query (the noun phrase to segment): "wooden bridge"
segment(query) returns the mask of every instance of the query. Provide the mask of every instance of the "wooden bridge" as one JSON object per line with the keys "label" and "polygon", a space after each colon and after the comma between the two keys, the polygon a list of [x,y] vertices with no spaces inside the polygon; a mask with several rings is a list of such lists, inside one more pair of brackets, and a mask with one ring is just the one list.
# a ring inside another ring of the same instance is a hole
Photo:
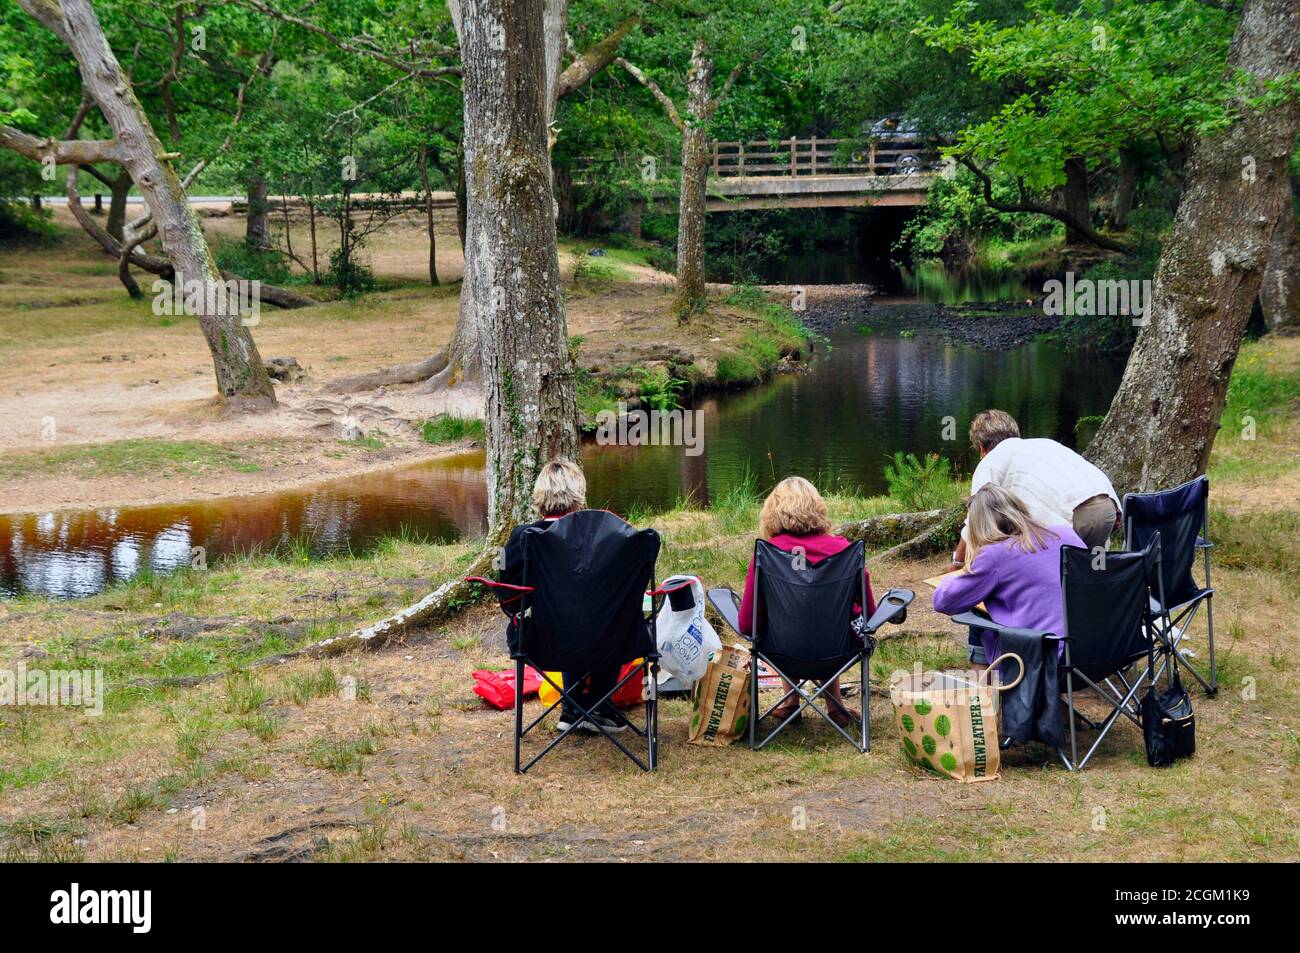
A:
{"label": "wooden bridge", "polygon": [[[707,207],[710,212],[770,208],[893,206],[916,207],[926,204],[929,186],[946,171],[936,147],[917,143],[791,137],[787,139],[755,141],[713,141],[710,146]],[[627,158],[580,158],[573,185],[577,187],[627,176],[630,170]],[[640,163],[643,184],[650,183],[654,206],[664,208],[677,202],[677,177],[656,175],[656,168],[676,160],[659,157]]]}
{"label": "wooden bridge", "polygon": [[708,206],[710,212],[760,208],[918,206],[926,204],[928,189],[944,168],[936,148],[904,142],[865,142],[857,140],[813,138],[796,138],[750,142],[718,141],[712,142]]}

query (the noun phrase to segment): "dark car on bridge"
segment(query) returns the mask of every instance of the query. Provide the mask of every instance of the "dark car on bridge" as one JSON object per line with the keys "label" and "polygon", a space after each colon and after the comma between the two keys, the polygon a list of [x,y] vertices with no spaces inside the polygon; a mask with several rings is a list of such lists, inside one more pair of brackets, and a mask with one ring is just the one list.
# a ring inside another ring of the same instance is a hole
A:
{"label": "dark car on bridge", "polygon": [[938,160],[934,142],[921,133],[918,123],[914,120],[903,119],[897,116],[886,116],[872,123],[864,122],[862,126],[863,147],[854,153],[854,160],[860,162],[872,162],[877,170],[883,174],[906,175],[936,167]]}

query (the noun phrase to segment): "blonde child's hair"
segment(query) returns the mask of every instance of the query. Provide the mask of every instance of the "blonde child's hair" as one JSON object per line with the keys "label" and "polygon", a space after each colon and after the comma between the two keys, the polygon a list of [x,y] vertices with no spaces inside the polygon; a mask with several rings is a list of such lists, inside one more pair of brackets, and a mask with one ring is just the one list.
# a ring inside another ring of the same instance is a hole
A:
{"label": "blonde child's hair", "polygon": [[1032,518],[1023,502],[1011,492],[994,484],[987,484],[971,497],[968,509],[967,532],[967,544],[965,554],[965,569],[969,571],[980,551],[985,547],[1010,538],[1013,546],[1025,553],[1032,553],[1046,547],[1048,537],[1055,537],[1054,533]]}
{"label": "blonde child's hair", "polygon": [[775,486],[765,500],[759,518],[761,536],[769,539],[781,533],[802,536],[830,532],[830,524],[826,502],[811,482],[799,476],[792,476],[784,479]]}
{"label": "blonde child's hair", "polygon": [[559,516],[584,507],[586,503],[586,482],[584,474],[578,465],[566,459],[556,459],[544,464],[536,480],[531,498],[532,505],[541,517]]}

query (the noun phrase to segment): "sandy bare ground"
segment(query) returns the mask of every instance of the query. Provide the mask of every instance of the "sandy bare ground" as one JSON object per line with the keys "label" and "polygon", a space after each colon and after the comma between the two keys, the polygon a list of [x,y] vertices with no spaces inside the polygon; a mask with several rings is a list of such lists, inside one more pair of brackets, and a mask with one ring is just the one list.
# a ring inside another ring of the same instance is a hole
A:
{"label": "sandy bare ground", "polygon": [[[0,513],[93,505],[163,502],[269,491],[410,462],[439,453],[419,438],[418,422],[442,412],[478,417],[482,406],[481,388],[463,385],[437,394],[421,394],[412,385],[350,395],[333,394],[327,385],[335,379],[426,357],[445,344],[455,325],[463,260],[453,223],[438,235],[438,267],[443,287],[427,286],[427,238],[415,217],[394,222],[370,239],[365,260],[382,281],[405,284],[355,302],[337,301],[294,312],[265,308],[254,334],[263,357],[294,356],[308,373],[300,383],[276,385],[280,407],[267,414],[233,417],[224,414],[214,400],[212,369],[206,345],[191,322],[156,317],[149,301],[131,303],[116,280],[114,267],[59,209],[54,220],[66,229],[64,242],[52,248],[0,250],[0,455],[42,453],[70,446],[134,439],[206,441],[237,448],[257,472],[197,472],[151,486],[142,474],[77,475],[41,472],[0,481]],[[597,363],[636,363],[654,341],[663,340],[671,278],[647,268],[624,264],[621,282],[606,291],[574,295],[567,309],[571,333],[583,336]],[[341,427],[352,422],[384,444],[378,451],[340,452]],[[204,218],[209,237],[242,235],[243,219],[224,216]],[[306,248],[305,233],[294,227],[295,250]],[[151,278],[141,274],[142,286],[149,295]],[[318,256],[326,261],[330,247],[322,243]]]}

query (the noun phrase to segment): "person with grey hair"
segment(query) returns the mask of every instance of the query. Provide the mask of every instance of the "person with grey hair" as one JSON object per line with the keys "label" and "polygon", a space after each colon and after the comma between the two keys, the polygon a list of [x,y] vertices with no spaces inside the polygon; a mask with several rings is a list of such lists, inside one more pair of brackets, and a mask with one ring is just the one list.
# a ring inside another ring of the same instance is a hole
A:
{"label": "person with grey hair", "polygon": [[[535,481],[531,502],[538,519],[514,528],[502,554],[499,582],[520,586],[523,582],[523,533],[528,527],[548,528],[560,519],[586,507],[586,479],[581,469],[575,462],[555,458],[543,466]],[[627,722],[609,701],[585,718],[566,696],[562,704],[557,730],[565,731],[575,724],[582,730],[599,733],[601,727],[610,732],[622,732]],[[579,700],[587,709],[617,685],[619,668],[607,670],[562,673],[562,683],[566,691],[580,682]],[[518,639],[514,619],[514,600],[500,604],[508,619],[507,640],[513,654]]]}
{"label": "person with grey hair", "polygon": [[[1106,474],[1078,453],[1053,440],[1042,438],[1022,438],[1017,421],[1005,411],[990,409],[976,415],[970,426],[970,442],[981,457],[971,479],[971,493],[975,494],[986,485],[996,485],[1014,494],[1035,521],[1044,525],[1069,524],[1088,548],[1105,548],[1109,538],[1119,525],[1120,501]],[[962,529],[960,542],[953,556],[952,569],[968,564],[965,555],[970,543],[970,522]]]}

